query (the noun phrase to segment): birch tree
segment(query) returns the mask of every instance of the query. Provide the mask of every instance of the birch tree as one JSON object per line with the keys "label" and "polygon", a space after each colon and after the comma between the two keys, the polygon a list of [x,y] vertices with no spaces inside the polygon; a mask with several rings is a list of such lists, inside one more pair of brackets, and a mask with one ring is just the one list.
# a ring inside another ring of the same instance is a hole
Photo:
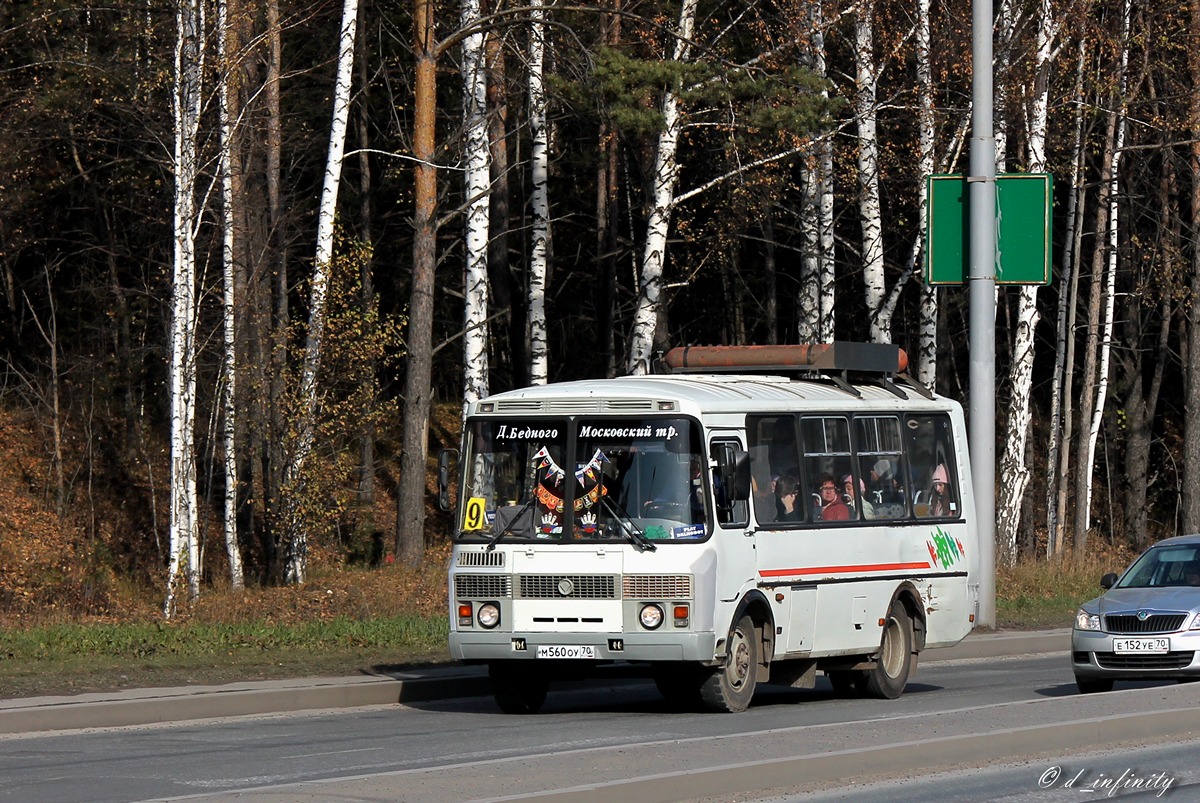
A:
{"label": "birch tree", "polygon": [[344,0],[340,30],[337,72],[335,82],[333,110],[325,172],[319,208],[315,261],[310,293],[310,302],[304,363],[299,388],[301,408],[295,451],[289,466],[285,486],[288,490],[290,512],[287,518],[292,537],[289,544],[285,577],[289,583],[303,583],[306,579],[308,534],[295,504],[304,496],[304,475],[315,437],[318,402],[317,377],[321,360],[321,344],[325,323],[325,310],[333,253],[335,215],[343,161],[350,103],[350,95],[356,32],[358,0]]}
{"label": "birch tree", "polygon": [[[663,127],[658,138],[652,177],[653,187],[646,237],[642,255],[638,299],[630,342],[627,371],[631,376],[649,373],[660,309],[666,246],[679,170],[677,151],[682,120],[676,86],[665,90],[662,101]],[[694,27],[698,0],[682,0],[678,28],[674,33],[675,40],[673,58],[674,62],[683,62],[688,58]]]}
{"label": "birch tree", "polygon": [[464,378],[463,413],[470,403],[488,394],[488,271],[490,154],[486,113],[487,81],[484,66],[484,33],[479,23],[481,16],[480,0],[462,0],[460,26],[464,34],[462,41],[462,65],[466,202],[464,310]]}
{"label": "birch tree", "polygon": [[[833,145],[831,136],[821,135],[812,140],[811,151],[801,163],[801,227],[803,247],[799,296],[800,342],[832,342],[834,334],[835,283],[833,225]],[[812,0],[808,5],[809,43],[806,50],[815,74],[824,80],[827,73],[824,12],[821,0]],[[828,99],[828,89],[822,88],[821,96]]]}
{"label": "birch tree", "polygon": [[[996,532],[1001,558],[1010,565],[1017,560],[1017,536],[1024,493],[1029,481],[1029,470],[1025,460],[1028,431],[1031,425],[1030,405],[1036,328],[1040,316],[1037,308],[1038,284],[1020,286],[1017,296],[1012,354],[1009,369],[1009,405],[1004,447],[1000,460],[1000,492],[998,496]],[[1046,168],[1045,146],[1050,72],[1058,26],[1050,0],[1041,0],[1034,65],[1034,90],[1027,121],[1028,171],[1041,174]]]}
{"label": "birch tree", "polygon": [[195,426],[196,402],[196,289],[195,225],[197,215],[196,186],[198,173],[197,146],[203,85],[202,32],[202,8],[199,0],[185,0],[176,7],[176,39],[174,61],[173,117],[175,122],[173,161],[175,188],[173,225],[174,239],[169,383],[171,418],[171,471],[170,540],[164,617],[171,618],[176,611],[178,584],[185,570],[187,593],[193,601],[199,594],[198,502],[196,493]]}
{"label": "birch tree", "polygon": [[1087,40],[1081,35],[1078,39],[1073,96],[1073,135],[1070,164],[1067,180],[1066,228],[1059,277],[1060,290],[1057,311],[1057,329],[1051,405],[1050,437],[1046,469],[1047,483],[1047,537],[1046,554],[1049,559],[1061,554],[1064,548],[1068,483],[1073,423],[1072,407],[1062,402],[1072,398],[1075,340],[1074,336],[1077,306],[1079,274],[1078,267],[1082,235],[1083,189],[1082,184],[1084,153],[1083,140],[1083,74]]}
{"label": "birch tree", "polygon": [[528,70],[530,131],[531,141],[531,206],[532,216],[531,233],[532,243],[529,274],[529,303],[530,375],[532,384],[545,384],[548,379],[548,348],[545,305],[545,293],[548,269],[549,211],[548,187],[549,173],[548,155],[549,151],[546,98],[543,79],[545,34],[543,0],[531,0]]}
{"label": "birch tree", "polygon": [[229,19],[229,0],[218,0],[218,48],[221,82],[219,88],[219,152],[222,205],[221,210],[222,244],[223,310],[224,355],[222,367],[221,403],[223,410],[223,465],[225,482],[224,515],[224,537],[229,566],[231,587],[236,590],[243,589],[244,582],[237,524],[238,486],[236,429],[237,423],[236,392],[237,347],[234,253],[234,182],[234,144],[232,111],[236,97],[235,72],[229,52],[229,45],[234,36]]}
{"label": "birch tree", "polygon": [[[933,86],[930,53],[932,30],[929,0],[917,0],[915,39],[919,176],[932,175],[935,165],[935,128]],[[919,307],[917,369],[916,380],[928,388],[935,388],[937,360],[938,290],[936,286],[922,284]],[[927,210],[926,205],[927,191],[926,182],[921,181],[918,190],[918,230],[923,234],[926,227]],[[919,271],[920,246],[913,248],[913,257],[909,266],[909,272]]]}
{"label": "birch tree", "polygon": [[879,146],[877,132],[877,67],[874,52],[875,42],[873,20],[875,0],[863,0],[856,9],[854,51],[855,81],[854,107],[858,141],[856,153],[863,273],[871,341],[878,343],[891,343],[891,311],[885,307],[886,296],[879,173]]}
{"label": "birch tree", "polygon": [[1124,135],[1125,96],[1130,6],[1128,0],[1124,0],[1118,46],[1119,54],[1114,107],[1108,114],[1103,169],[1100,185],[1097,230],[1105,235],[1103,244],[1098,244],[1093,261],[1092,286],[1090,291],[1087,348],[1085,356],[1084,383],[1080,420],[1088,426],[1077,447],[1080,481],[1076,489],[1075,547],[1079,554],[1085,552],[1090,521],[1095,453],[1101,425],[1108,384],[1108,364],[1111,345],[1117,260],[1119,165]]}

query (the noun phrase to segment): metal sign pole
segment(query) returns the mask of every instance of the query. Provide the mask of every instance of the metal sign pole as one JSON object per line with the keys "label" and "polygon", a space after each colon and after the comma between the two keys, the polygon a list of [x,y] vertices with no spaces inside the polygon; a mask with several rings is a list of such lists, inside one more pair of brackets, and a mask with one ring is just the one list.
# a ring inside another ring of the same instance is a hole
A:
{"label": "metal sign pole", "polygon": [[969,438],[978,527],[979,563],[979,613],[976,626],[995,627],[995,321],[996,291],[996,168],[993,114],[993,0],[973,0],[973,105],[970,174],[968,179],[970,272],[969,279],[969,415]]}

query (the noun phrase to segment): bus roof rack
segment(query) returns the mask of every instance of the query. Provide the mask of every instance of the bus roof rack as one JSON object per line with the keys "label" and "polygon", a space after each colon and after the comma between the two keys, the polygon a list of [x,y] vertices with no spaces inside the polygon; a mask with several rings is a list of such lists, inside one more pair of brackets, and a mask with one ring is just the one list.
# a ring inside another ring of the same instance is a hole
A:
{"label": "bus roof rack", "polygon": [[670,349],[662,360],[671,372],[690,373],[698,372],[775,373],[792,373],[804,371],[832,371],[887,374],[899,374],[906,371],[908,364],[907,355],[898,345],[841,341],[825,344],[716,346],[686,346]]}

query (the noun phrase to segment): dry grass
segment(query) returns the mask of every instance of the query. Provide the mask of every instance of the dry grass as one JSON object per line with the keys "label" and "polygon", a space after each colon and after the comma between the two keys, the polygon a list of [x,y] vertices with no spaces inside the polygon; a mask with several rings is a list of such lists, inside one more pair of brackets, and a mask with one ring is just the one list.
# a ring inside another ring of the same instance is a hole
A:
{"label": "dry grass", "polygon": [[1034,558],[1023,560],[1010,567],[998,566],[996,582],[997,625],[1001,628],[1030,629],[1069,627],[1079,604],[1100,594],[1099,579],[1105,572],[1121,572],[1138,554],[1128,549],[1117,549],[1103,545],[1081,557],[1066,555],[1055,561]]}

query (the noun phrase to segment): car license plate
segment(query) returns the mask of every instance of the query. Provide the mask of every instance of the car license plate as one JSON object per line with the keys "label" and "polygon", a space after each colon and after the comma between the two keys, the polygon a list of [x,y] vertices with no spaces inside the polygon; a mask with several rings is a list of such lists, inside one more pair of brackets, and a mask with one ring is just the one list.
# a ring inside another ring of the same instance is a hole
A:
{"label": "car license plate", "polygon": [[1169,652],[1169,638],[1119,638],[1113,640],[1114,653],[1160,654]]}
{"label": "car license plate", "polygon": [[536,653],[536,658],[567,659],[595,659],[595,648],[591,645],[538,645]]}

